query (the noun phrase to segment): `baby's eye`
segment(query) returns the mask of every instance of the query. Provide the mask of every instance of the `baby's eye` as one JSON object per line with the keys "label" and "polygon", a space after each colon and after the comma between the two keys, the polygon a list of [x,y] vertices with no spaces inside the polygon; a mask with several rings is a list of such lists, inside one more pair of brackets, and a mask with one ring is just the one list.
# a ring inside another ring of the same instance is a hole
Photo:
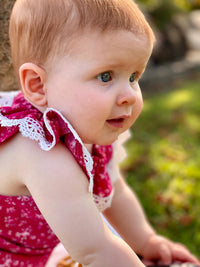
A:
{"label": "baby's eye", "polygon": [[99,80],[102,82],[106,82],[104,83],[108,82],[112,80],[111,72],[107,71],[109,72],[104,72],[98,75],[97,78]]}
{"label": "baby's eye", "polygon": [[132,84],[135,80],[136,78],[136,73],[132,73],[129,79],[129,80]]}

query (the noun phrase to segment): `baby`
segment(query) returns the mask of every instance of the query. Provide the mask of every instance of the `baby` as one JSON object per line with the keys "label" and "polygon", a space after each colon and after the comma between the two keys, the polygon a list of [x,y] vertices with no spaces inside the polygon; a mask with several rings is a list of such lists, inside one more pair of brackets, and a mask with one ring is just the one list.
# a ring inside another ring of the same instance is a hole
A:
{"label": "baby", "polygon": [[[54,248],[61,242],[67,251],[76,262],[86,267],[123,267],[144,266],[137,254],[147,261],[154,261],[161,264],[168,264],[175,260],[188,261],[198,264],[198,260],[184,247],[158,235],[149,224],[135,195],[126,185],[119,172],[117,165],[120,160],[124,135],[138,117],[142,109],[142,96],[138,82],[144,71],[152,51],[154,40],[153,32],[136,4],[130,0],[17,0],[12,11],[10,22],[10,37],[13,62],[22,92],[12,92],[8,94],[2,94],[0,113],[0,156],[0,214],[1,218],[0,227],[0,266],[32,266],[41,267],[46,265]],[[100,215],[101,211],[122,238],[115,235],[111,232]]]}

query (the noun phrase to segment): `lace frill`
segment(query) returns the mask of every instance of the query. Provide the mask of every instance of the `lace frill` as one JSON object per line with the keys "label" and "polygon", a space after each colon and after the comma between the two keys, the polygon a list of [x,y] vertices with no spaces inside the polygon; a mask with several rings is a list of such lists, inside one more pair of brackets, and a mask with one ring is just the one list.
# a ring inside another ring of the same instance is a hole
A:
{"label": "lace frill", "polygon": [[[94,172],[93,168],[94,164],[93,159],[91,155],[85,147],[77,133],[67,119],[58,111],[49,107],[42,116],[42,122],[44,122],[44,126],[39,119],[37,119],[33,116],[25,116],[19,119],[18,113],[14,114],[10,117],[0,112],[0,126],[8,128],[8,135],[11,136],[13,135],[10,130],[14,128],[13,132],[15,133],[18,131],[25,137],[27,137],[37,142],[40,146],[42,150],[47,151],[51,150],[55,146],[58,141],[58,137],[55,133],[55,128],[52,122],[52,118],[61,123],[66,125],[64,128],[66,132],[70,138],[68,141],[67,137],[65,142],[70,150],[73,154],[78,162],[86,173],[89,179],[89,192],[93,194],[93,198],[100,212],[101,212],[110,206],[112,199],[113,191],[110,184],[108,192],[109,192],[106,196],[102,194],[98,195],[94,193]],[[24,99],[21,93],[17,92],[11,92],[7,93],[0,93],[0,107],[4,108],[12,106],[14,99],[19,96],[25,100],[28,106],[30,104],[33,109],[40,113],[40,112]],[[78,145],[78,154],[74,155],[76,153],[77,149],[72,149]],[[3,133],[0,133],[0,137],[4,140]],[[79,154],[81,147],[81,155]],[[81,162],[80,158],[83,159]],[[15,129],[17,126],[17,130]]]}

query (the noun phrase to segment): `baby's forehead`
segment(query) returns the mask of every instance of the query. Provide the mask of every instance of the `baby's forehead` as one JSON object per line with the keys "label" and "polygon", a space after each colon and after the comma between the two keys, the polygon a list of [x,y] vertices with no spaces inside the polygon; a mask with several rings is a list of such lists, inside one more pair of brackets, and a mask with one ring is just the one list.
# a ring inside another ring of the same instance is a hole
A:
{"label": "baby's forehead", "polygon": [[134,33],[134,32],[122,29],[101,31],[98,29],[87,29],[87,28],[81,32],[80,35],[76,35],[71,41],[71,46],[69,52],[70,53],[77,53],[81,51],[87,53],[88,56],[90,53],[88,55],[88,50],[90,50],[92,46],[94,48],[93,49],[101,51],[103,48],[104,52],[105,52],[110,49],[115,48],[123,49],[127,49],[127,46],[131,44],[134,45],[141,44],[143,43],[151,47],[153,46],[153,40],[152,40],[145,34]]}
{"label": "baby's forehead", "polygon": [[[60,62],[61,64],[65,64],[66,60],[71,63],[71,67],[79,65],[81,69],[82,65],[86,68],[94,69],[98,72],[104,71],[105,66],[107,70],[115,69],[126,68],[131,68],[136,65],[144,66],[150,55],[152,50],[152,46],[150,45],[147,37],[142,35],[135,35],[134,33],[124,30],[106,31],[102,32],[93,30],[83,32],[80,36],[75,38],[68,50],[64,55],[60,57],[61,61]],[[85,63],[89,65],[85,67]]]}
{"label": "baby's forehead", "polygon": [[134,38],[137,39],[143,40],[145,43],[148,39],[149,42],[153,42],[146,33],[135,33],[134,31],[128,30],[122,28],[118,29],[112,29],[102,30],[98,28],[85,27],[85,28],[80,30],[73,34],[74,35],[70,37],[70,43],[68,39],[66,39],[66,43],[68,43],[73,48],[74,46],[77,47],[81,48],[81,44],[87,42],[94,42],[97,38],[99,43],[99,44],[107,42],[111,44],[121,37],[122,40],[127,33]]}

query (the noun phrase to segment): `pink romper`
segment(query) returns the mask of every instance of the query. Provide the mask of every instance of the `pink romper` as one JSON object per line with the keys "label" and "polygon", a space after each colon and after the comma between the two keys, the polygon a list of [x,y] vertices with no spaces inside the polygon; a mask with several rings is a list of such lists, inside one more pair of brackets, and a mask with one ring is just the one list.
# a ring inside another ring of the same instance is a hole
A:
{"label": "pink romper", "polygon": [[[53,109],[47,109],[43,114],[34,107],[23,97],[22,93],[17,92],[12,92],[6,101],[6,98],[10,93],[1,94],[0,99],[0,144],[12,137],[19,132],[24,136],[36,141],[42,149],[47,151],[56,145],[60,139],[68,150],[69,149],[87,176],[89,181],[89,191],[93,194],[93,198],[99,210],[102,211],[110,205],[113,193],[111,181],[107,169],[112,157],[112,146],[103,146],[93,145],[92,157],[69,122],[63,117],[61,113]],[[22,267],[44,267],[53,249],[60,242],[52,231],[37,207],[32,197],[28,196],[10,196],[0,195],[0,266],[5,267],[19,266]]]}

